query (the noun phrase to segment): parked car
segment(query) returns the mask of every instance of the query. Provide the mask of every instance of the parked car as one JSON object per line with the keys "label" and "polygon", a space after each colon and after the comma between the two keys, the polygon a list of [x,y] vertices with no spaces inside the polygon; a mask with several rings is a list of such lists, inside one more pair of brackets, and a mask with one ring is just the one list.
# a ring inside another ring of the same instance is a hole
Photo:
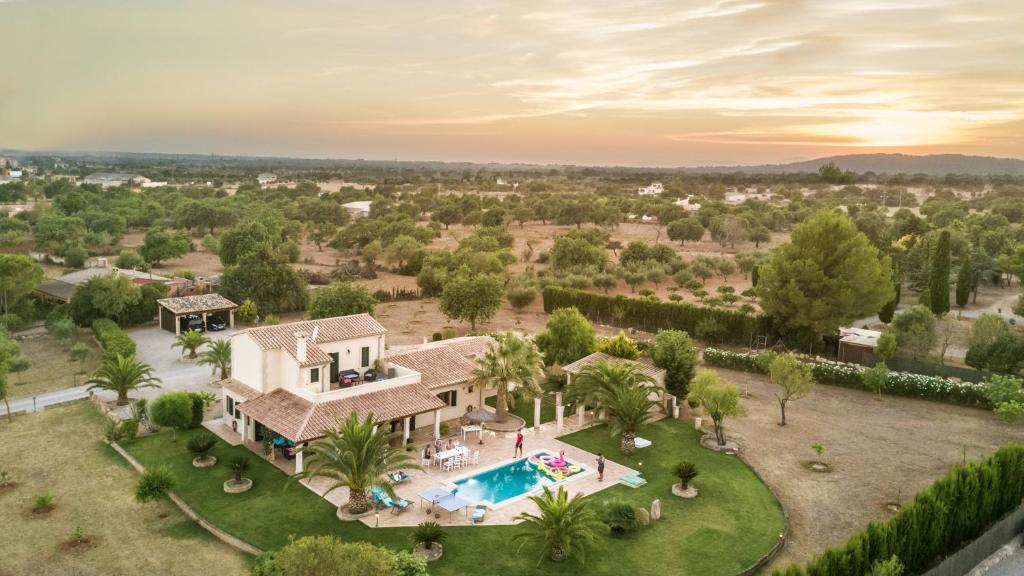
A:
{"label": "parked car", "polygon": [[204,325],[203,319],[197,315],[189,315],[184,317],[185,323],[184,328],[185,332],[191,330],[199,332],[204,332],[206,328]]}
{"label": "parked car", "polygon": [[207,328],[211,331],[221,331],[227,328],[227,322],[222,318],[216,316],[208,317],[207,324]]}

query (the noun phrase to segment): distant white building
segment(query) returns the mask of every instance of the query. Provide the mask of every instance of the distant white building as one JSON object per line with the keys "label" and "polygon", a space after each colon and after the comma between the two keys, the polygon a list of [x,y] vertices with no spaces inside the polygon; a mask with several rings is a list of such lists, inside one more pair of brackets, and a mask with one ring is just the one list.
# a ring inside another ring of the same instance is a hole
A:
{"label": "distant white building", "polygon": [[23,174],[23,170],[17,169],[11,169],[8,174],[11,178],[18,179],[16,178],[21,178]]}
{"label": "distant white building", "polygon": [[278,178],[275,174],[271,173],[262,173],[257,176],[257,181],[259,185],[265,185],[270,184],[276,182]]}
{"label": "distant white building", "polygon": [[372,201],[354,201],[343,204],[343,206],[353,218],[369,217]]}
{"label": "distant white building", "polygon": [[692,201],[693,197],[692,195],[688,195],[685,199],[680,199],[676,200],[673,204],[681,207],[688,211],[694,212],[699,210],[701,206],[699,203]]}
{"label": "distant white building", "polygon": [[82,180],[82,184],[89,184],[98,185],[103,187],[128,186],[143,186],[151,181],[147,178],[137,174],[115,173],[94,173],[87,176]]}
{"label": "distant white building", "polygon": [[148,181],[141,184],[142,188],[154,188],[167,186],[169,182],[163,181]]}
{"label": "distant white building", "polygon": [[664,190],[663,186],[661,182],[652,182],[652,184],[648,186],[638,188],[638,194],[642,196],[658,195],[662,194]]}

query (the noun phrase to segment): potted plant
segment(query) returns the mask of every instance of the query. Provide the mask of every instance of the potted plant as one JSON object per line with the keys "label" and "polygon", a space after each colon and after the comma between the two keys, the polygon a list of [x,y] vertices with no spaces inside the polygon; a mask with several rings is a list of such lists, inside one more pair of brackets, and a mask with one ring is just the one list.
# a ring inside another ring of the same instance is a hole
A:
{"label": "potted plant", "polygon": [[247,491],[252,488],[253,481],[248,478],[244,478],[243,475],[252,466],[249,457],[241,456],[231,460],[229,467],[232,473],[232,477],[224,483],[223,488],[226,493],[242,493]]}
{"label": "potted plant", "polygon": [[214,456],[208,453],[216,445],[217,437],[213,434],[207,431],[203,431],[192,436],[187,443],[187,448],[194,456],[192,463],[196,468],[206,468],[215,465],[217,460]]}
{"label": "potted plant", "polygon": [[673,475],[681,481],[679,483],[673,484],[672,489],[673,494],[685,498],[693,498],[698,495],[698,491],[696,487],[690,486],[691,481],[698,476],[699,472],[695,464],[688,461],[682,461],[673,466]]}
{"label": "potted plant", "polygon": [[419,524],[416,529],[412,532],[412,538],[414,542],[414,553],[423,557],[429,562],[439,560],[443,553],[443,547],[442,542],[446,539],[446,534],[442,528],[437,522],[430,521],[426,521]]}

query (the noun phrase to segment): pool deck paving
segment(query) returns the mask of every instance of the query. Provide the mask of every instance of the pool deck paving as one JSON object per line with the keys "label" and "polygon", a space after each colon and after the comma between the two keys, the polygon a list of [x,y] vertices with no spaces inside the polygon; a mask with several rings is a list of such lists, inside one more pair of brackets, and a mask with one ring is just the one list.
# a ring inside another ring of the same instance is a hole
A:
{"label": "pool deck paving", "polygon": [[[398,496],[412,503],[404,512],[397,514],[386,508],[359,520],[371,527],[402,527],[415,526],[428,519],[450,526],[470,525],[469,516],[477,503],[472,501],[466,509],[451,513],[440,511],[439,517],[426,514],[431,504],[420,500],[419,494],[431,488],[440,488],[451,491],[455,481],[511,462],[521,457],[513,458],[515,434],[486,431],[483,445],[479,445],[475,433],[464,442],[471,455],[476,449],[480,451],[479,463],[451,471],[443,471],[436,465],[424,466],[424,470],[408,470],[411,479],[394,486]],[[583,467],[583,472],[571,476],[557,485],[564,486],[571,496],[580,493],[588,495],[617,484],[622,476],[637,474],[635,470],[610,461],[606,454],[604,480],[599,482],[596,467],[597,455],[563,442],[556,437],[580,430],[575,421],[558,432],[554,422],[548,422],[537,431],[532,428],[524,428],[524,457],[543,451],[556,455],[564,449],[566,460]],[[536,506],[524,495],[488,509],[482,524],[501,525],[516,524],[514,517],[523,512],[536,512]],[[315,478],[301,483],[336,506],[341,505],[348,501],[348,488],[340,488],[324,495],[331,485],[329,479]],[[273,463],[285,473],[294,473],[294,461],[276,457]],[[232,436],[231,431],[217,421],[204,423],[223,438]],[[418,462],[424,444],[416,444],[416,451],[410,453]],[[260,445],[253,443],[246,444],[257,453],[261,453]]]}

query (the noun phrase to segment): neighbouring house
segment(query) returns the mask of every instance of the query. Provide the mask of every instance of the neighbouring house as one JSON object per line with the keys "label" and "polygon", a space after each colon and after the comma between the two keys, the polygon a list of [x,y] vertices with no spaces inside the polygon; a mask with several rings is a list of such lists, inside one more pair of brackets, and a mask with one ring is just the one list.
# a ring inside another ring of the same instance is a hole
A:
{"label": "neighbouring house", "polygon": [[874,352],[882,332],[874,330],[851,327],[845,327],[839,329],[840,335],[838,354],[839,362],[857,363],[865,366],[872,366],[878,361]]}
{"label": "neighbouring house", "polygon": [[684,199],[679,199],[673,202],[674,205],[682,207],[686,211],[694,212],[700,210],[701,204],[693,201],[693,195],[689,195]]}
{"label": "neighbouring house", "polygon": [[657,195],[662,194],[664,190],[663,186],[661,182],[653,182],[648,186],[638,188],[638,195],[642,196]]}
{"label": "neighbouring house", "polygon": [[368,217],[371,209],[372,201],[354,201],[343,204],[343,206],[352,218]]}
{"label": "neighbouring house", "polygon": [[134,284],[139,285],[155,282],[166,284],[171,284],[175,279],[170,278],[142,271],[107,267],[105,259],[98,259],[95,266],[72,272],[59,277],[42,282],[34,292],[36,296],[45,300],[68,303],[79,285],[94,277],[114,274],[130,278]]}
{"label": "neighbouring house", "polygon": [[278,178],[275,174],[271,173],[262,173],[257,176],[257,181],[260,186],[270,184],[276,182]]}
{"label": "neighbouring house", "polygon": [[115,173],[94,173],[85,177],[81,183],[86,184],[98,185],[102,187],[131,186],[143,186],[151,181],[147,178],[137,174]]}
{"label": "neighbouring house", "polygon": [[163,329],[174,332],[176,335],[187,329],[187,322],[191,317],[201,318],[204,327],[209,327],[208,322],[212,317],[222,320],[227,327],[234,328],[234,314],[238,307],[235,303],[216,293],[206,294],[168,298],[157,300],[159,325]]}
{"label": "neighbouring house", "polygon": [[[403,442],[408,442],[415,430],[426,430],[439,439],[442,421],[456,419],[483,403],[484,390],[470,383],[476,358],[484,353],[493,340],[486,336],[459,338],[391,349],[385,347],[386,329],[369,314],[360,314],[246,329],[232,334],[232,377],[222,381],[224,404],[223,422],[248,442],[260,441],[271,431],[298,445],[323,437],[326,431],[335,428],[354,411],[361,419],[371,414],[378,424],[402,433]],[[303,470],[301,451],[296,454],[295,471]]]}

